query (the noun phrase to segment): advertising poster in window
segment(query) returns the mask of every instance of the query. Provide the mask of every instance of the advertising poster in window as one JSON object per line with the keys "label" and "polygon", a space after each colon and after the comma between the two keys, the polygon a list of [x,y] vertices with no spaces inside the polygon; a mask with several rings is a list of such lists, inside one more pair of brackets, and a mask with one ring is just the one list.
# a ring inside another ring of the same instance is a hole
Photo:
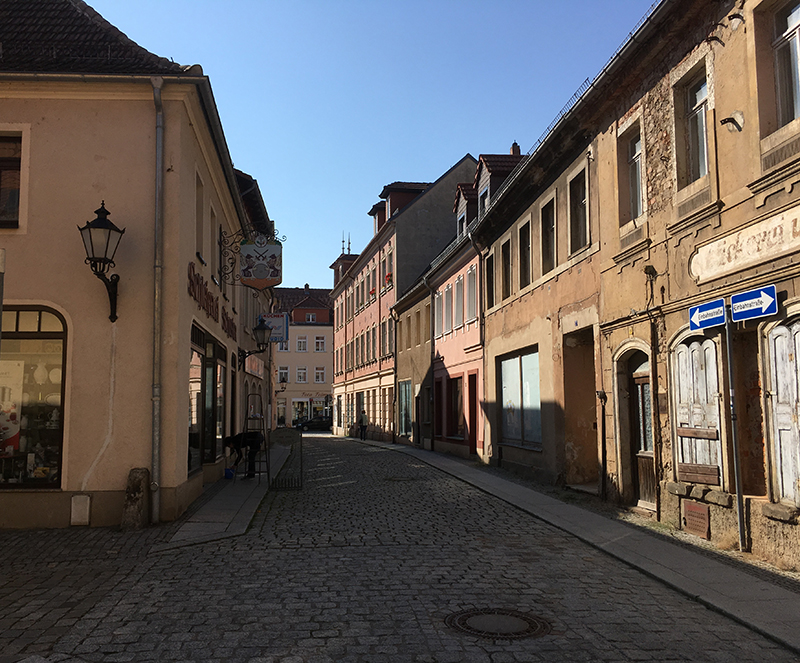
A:
{"label": "advertising poster in window", "polygon": [[20,422],[22,402],[24,367],[24,361],[0,361],[0,454],[11,455],[20,451]]}
{"label": "advertising poster in window", "polygon": [[251,240],[243,240],[240,245],[240,283],[245,286],[260,290],[279,285],[282,281],[282,248],[281,244],[271,243],[264,235],[257,235]]}

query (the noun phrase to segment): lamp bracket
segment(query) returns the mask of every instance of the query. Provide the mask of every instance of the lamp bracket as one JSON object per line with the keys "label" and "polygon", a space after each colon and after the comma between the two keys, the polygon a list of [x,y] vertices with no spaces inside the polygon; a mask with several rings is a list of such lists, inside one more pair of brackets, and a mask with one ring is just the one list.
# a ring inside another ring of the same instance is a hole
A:
{"label": "lamp bracket", "polygon": [[110,308],[110,313],[109,318],[111,322],[115,322],[118,318],[116,313],[117,305],[118,283],[120,279],[119,275],[115,274],[111,274],[109,278],[104,272],[94,271],[93,272],[104,284],[108,293]]}

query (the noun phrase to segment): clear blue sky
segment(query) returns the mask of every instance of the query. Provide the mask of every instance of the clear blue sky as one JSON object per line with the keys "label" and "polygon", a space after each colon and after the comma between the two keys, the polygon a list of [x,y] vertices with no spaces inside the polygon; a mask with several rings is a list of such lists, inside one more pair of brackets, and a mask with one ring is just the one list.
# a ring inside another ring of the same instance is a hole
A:
{"label": "clear blue sky", "polygon": [[199,63],[210,78],[234,165],[257,178],[270,216],[285,236],[283,287],[332,287],[330,265],[341,252],[343,234],[350,237],[352,253],[360,252],[372,236],[372,220],[367,214],[385,184],[395,181],[433,181],[466,154],[507,153],[514,140],[526,153],[585,79],[595,77],[654,2],[649,0],[385,0],[86,0],[100,14],[144,48],[182,64]]}

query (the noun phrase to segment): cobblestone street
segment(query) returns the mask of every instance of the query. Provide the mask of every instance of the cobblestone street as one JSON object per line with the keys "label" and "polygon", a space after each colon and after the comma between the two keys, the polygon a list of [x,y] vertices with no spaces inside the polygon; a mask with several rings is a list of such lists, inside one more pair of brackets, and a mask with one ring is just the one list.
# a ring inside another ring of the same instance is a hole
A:
{"label": "cobblestone street", "polygon": [[[4,550],[0,600],[0,661],[259,661],[277,663],[348,662],[663,661],[797,661],[794,653],[510,505],[406,455],[344,439],[306,435],[305,443],[306,474],[303,491],[270,492],[247,535],[153,554],[149,547],[166,540],[177,525],[166,525],[131,534],[91,529],[0,533],[0,546]],[[552,631],[538,638],[488,639],[458,631],[444,622],[453,613],[491,608],[511,610],[548,621]]]}

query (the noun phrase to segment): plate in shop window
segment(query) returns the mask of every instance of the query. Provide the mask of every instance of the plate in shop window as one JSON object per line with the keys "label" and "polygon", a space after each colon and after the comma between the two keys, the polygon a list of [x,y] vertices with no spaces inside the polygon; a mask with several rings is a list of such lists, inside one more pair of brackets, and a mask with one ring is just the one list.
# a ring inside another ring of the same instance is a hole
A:
{"label": "plate in shop window", "polygon": [[49,376],[50,381],[54,384],[60,384],[62,379],[62,370],[59,368],[55,368],[50,371]]}
{"label": "plate in shop window", "polygon": [[44,400],[46,404],[53,406],[61,406],[61,397],[60,393],[53,393],[47,395]]}

